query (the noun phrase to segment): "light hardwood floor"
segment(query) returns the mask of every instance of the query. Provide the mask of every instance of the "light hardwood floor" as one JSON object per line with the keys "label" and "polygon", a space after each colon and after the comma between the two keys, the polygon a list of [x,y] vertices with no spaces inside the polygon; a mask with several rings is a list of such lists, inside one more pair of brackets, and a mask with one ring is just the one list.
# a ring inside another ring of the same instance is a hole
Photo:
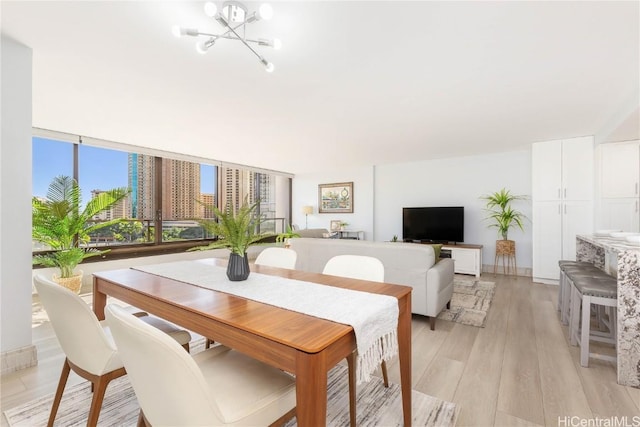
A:
{"label": "light hardwood floor", "polygon": [[[591,359],[589,368],[582,368],[579,363],[579,349],[568,344],[566,327],[560,324],[556,310],[557,286],[534,283],[528,278],[486,274],[480,280],[495,281],[497,286],[485,329],[442,321],[437,322],[435,331],[430,331],[428,321],[420,316],[413,317],[413,388],[427,394],[455,402],[458,410],[457,426],[558,425],[559,417],[579,417],[583,419],[626,417],[628,422],[640,413],[640,390],[617,385],[614,364]],[[40,396],[52,394],[55,390],[63,359],[58,343],[48,322],[40,323],[36,320],[33,331],[34,342],[38,349],[39,366],[3,376],[0,383],[1,407],[3,411]],[[397,363],[389,363],[389,373],[392,381],[399,381]],[[82,381],[72,373],[68,385]],[[3,414],[2,426],[8,425]]]}

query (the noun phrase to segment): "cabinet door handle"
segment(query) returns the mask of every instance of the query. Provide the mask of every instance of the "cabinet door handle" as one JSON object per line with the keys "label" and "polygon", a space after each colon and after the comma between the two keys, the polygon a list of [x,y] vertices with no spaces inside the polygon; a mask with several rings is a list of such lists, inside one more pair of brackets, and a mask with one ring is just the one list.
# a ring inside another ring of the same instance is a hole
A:
{"label": "cabinet door handle", "polygon": [[564,208],[564,213],[567,214],[567,207],[565,203]]}
{"label": "cabinet door handle", "polygon": [[558,204],[558,214],[561,214],[561,206],[562,205]]}
{"label": "cabinet door handle", "polygon": [[565,187],[564,192],[564,198],[568,197],[567,196],[567,190]]}
{"label": "cabinet door handle", "polygon": [[561,198],[561,190],[562,189],[558,188],[558,198]]}
{"label": "cabinet door handle", "polygon": [[636,200],[636,212],[640,211],[639,210],[639,206],[640,204],[638,200]]}
{"label": "cabinet door handle", "polygon": [[639,185],[637,181],[635,184],[635,194],[638,195]]}

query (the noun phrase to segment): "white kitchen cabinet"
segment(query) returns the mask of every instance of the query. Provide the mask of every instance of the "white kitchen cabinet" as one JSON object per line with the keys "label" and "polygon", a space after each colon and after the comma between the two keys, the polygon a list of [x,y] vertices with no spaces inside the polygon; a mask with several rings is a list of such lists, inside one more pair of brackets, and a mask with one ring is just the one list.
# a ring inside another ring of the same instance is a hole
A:
{"label": "white kitchen cabinet", "polygon": [[581,137],[567,140],[558,140],[536,143],[532,147],[533,178],[532,185],[532,200],[593,200],[593,192],[594,162],[593,137]]}
{"label": "white kitchen cabinet", "polygon": [[634,198],[639,196],[640,164],[640,141],[632,141],[630,142],[601,144],[600,148],[601,172],[601,192],[600,196],[603,198]]}
{"label": "white kitchen cabinet", "polygon": [[640,231],[640,141],[631,141],[627,142],[601,144],[599,148],[600,168],[600,192],[598,229],[616,229],[635,232]]}
{"label": "white kitchen cabinet", "polygon": [[589,234],[593,231],[594,154],[593,137],[582,137],[565,140],[550,141],[532,144],[532,195],[533,209],[532,213],[533,247],[533,280],[545,283],[557,283],[559,274],[558,259],[576,259],[576,234]]}
{"label": "white kitchen cabinet", "polygon": [[601,212],[600,229],[615,230],[613,229],[633,232],[640,232],[640,198],[609,198],[600,200],[600,208]]}
{"label": "white kitchen cabinet", "polygon": [[534,280],[539,281],[542,279],[550,279],[559,273],[557,263],[562,256],[562,204],[558,201],[542,201],[534,203],[532,212],[533,218],[532,224],[533,248],[533,274]]}

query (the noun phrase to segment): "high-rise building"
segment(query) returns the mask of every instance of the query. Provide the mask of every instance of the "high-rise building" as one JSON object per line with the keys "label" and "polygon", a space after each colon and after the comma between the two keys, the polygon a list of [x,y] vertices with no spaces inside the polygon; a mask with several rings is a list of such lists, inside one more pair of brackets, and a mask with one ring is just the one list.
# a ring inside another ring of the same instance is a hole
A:
{"label": "high-rise building", "polygon": [[[162,220],[173,220],[199,218],[203,213],[203,207],[196,201],[201,200],[200,187],[200,164],[191,162],[164,158],[162,162]],[[155,160],[153,156],[131,153],[129,157],[129,186],[132,190],[131,211],[131,218],[144,219],[154,219],[156,210],[154,204]]]}
{"label": "high-rise building", "polygon": [[214,218],[215,216],[214,211],[207,206],[216,206],[216,201],[215,194],[211,193],[201,193],[200,201],[206,206],[201,206],[202,210],[201,218]]}
{"label": "high-rise building", "polygon": [[154,192],[154,173],[155,169],[153,156],[131,153],[128,155],[128,185],[131,190],[130,197],[131,199],[129,217],[133,219],[155,219]]}
{"label": "high-rise building", "polygon": [[233,168],[219,167],[220,184],[220,202],[222,203],[221,210],[237,210],[244,202],[246,198],[250,204],[254,203],[255,197],[253,177],[253,172],[246,170]]}
{"label": "high-rise building", "polygon": [[172,220],[198,218],[202,215],[202,207],[197,201],[201,199],[200,186],[200,164],[191,162],[164,158],[162,164],[162,217],[166,220]]}

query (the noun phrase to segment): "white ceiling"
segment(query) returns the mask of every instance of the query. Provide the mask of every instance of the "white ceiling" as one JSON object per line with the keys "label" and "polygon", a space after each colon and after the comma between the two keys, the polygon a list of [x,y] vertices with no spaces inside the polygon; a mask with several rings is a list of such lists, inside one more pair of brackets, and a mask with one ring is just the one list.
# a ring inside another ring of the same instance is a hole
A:
{"label": "white ceiling", "polygon": [[221,27],[202,13],[203,2],[115,1],[1,1],[2,32],[33,49],[33,126],[186,154],[295,173],[352,165],[373,165],[521,149],[531,142],[600,133],[608,129],[620,139],[638,139],[639,53],[639,2],[531,2],[341,1],[273,2],[275,18],[248,26],[248,37],[280,37],[283,49],[258,48],[276,67],[274,74],[266,73],[254,55],[237,41],[221,40],[204,56],[194,50],[195,38],[174,38],[170,30],[174,23],[219,34]]}

